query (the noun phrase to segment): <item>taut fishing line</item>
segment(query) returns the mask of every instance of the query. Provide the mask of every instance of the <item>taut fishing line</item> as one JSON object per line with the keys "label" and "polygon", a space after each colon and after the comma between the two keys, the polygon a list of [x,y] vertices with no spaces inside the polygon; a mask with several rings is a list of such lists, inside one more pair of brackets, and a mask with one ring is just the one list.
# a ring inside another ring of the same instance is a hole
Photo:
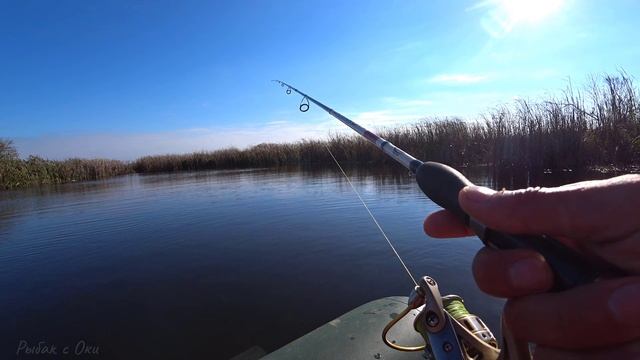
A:
{"label": "taut fishing line", "polygon": [[[377,227],[391,248],[393,252],[412,281],[417,287],[418,285],[414,277],[375,217],[350,180],[348,176],[339,163],[327,145],[325,143],[325,147],[347,181],[354,193],[355,193]],[[306,95],[301,93],[295,88],[278,80],[273,80],[281,85],[281,87],[286,87],[286,93],[291,94],[292,90],[302,95],[303,97],[299,106],[299,110],[302,112],[307,112],[310,107],[310,101],[314,103],[342,122],[347,122],[355,126],[358,126],[336,112]],[[392,157],[401,162],[406,163],[408,167],[410,162],[415,159],[389,143],[388,151],[393,151]],[[372,139],[373,134],[369,133],[367,136]],[[358,131],[364,135],[364,131]]]}
{"label": "taut fishing line", "polygon": [[364,200],[354,186],[334,155],[325,143],[325,147],[343,175],[353,191],[357,196],[375,224],[391,248],[395,255],[414,284],[418,287],[418,285],[415,279],[405,263],[397,251],[387,235],[380,225],[375,217],[372,213]]}

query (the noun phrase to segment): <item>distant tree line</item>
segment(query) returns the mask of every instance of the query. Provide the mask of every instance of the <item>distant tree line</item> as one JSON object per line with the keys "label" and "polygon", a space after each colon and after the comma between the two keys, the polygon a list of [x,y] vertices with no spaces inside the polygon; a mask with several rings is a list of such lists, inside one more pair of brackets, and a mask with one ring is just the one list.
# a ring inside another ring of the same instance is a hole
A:
{"label": "distant tree line", "polygon": [[[505,172],[534,174],[562,170],[582,170],[597,167],[625,169],[640,165],[640,113],[638,92],[630,76],[622,72],[615,75],[605,75],[594,79],[581,91],[569,87],[558,97],[538,101],[519,100],[512,104],[495,108],[473,121],[465,121],[457,118],[425,119],[414,124],[383,130],[379,134],[420,159],[434,160],[456,166],[489,165],[497,173]],[[22,161],[9,140],[0,141],[0,189],[31,185],[100,179],[132,172],[143,173],[267,167],[294,165],[334,166],[326,148],[330,148],[340,162],[371,166],[393,164],[391,160],[361,137],[354,135],[337,135],[325,140],[303,140],[295,143],[273,144],[262,144],[244,149],[231,148],[213,151],[171,155],[146,156],[129,163],[112,160],[94,160],[72,159],[61,161],[51,161],[32,156]]]}

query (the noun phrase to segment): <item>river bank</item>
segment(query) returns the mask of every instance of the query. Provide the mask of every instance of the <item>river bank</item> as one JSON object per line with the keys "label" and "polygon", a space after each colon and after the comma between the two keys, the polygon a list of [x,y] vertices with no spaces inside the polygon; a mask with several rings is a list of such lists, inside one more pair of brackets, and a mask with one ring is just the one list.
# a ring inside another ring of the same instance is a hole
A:
{"label": "river bank", "polygon": [[[413,124],[380,130],[380,135],[418,158],[442,162],[457,167],[489,165],[498,178],[507,174],[531,177],[549,172],[598,170],[609,169],[626,171],[640,165],[640,96],[630,76],[621,73],[616,75],[604,75],[593,80],[580,91],[570,87],[562,91],[562,96],[534,101],[520,99],[511,104],[497,107],[480,116],[474,121],[466,121],[458,118],[424,119]],[[71,159],[63,161],[52,161],[33,156],[21,160],[9,141],[0,142],[0,188],[6,189],[36,185],[101,179],[135,172],[140,174],[166,172],[271,167],[294,165],[335,166],[325,147],[332,151],[340,162],[370,166],[395,166],[391,160],[360,136],[334,136],[325,140],[303,140],[293,143],[261,144],[244,149],[231,148],[205,152],[148,156],[132,161]]]}

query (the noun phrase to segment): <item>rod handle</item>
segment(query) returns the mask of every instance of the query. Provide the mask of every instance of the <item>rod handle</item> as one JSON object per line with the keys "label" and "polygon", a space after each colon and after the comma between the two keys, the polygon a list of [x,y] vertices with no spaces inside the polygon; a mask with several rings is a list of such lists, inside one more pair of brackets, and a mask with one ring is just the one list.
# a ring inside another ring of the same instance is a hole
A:
{"label": "rod handle", "polygon": [[416,169],[416,179],[422,191],[433,201],[438,205],[452,212],[468,226],[475,230],[477,234],[487,246],[499,249],[531,249],[541,254],[554,272],[555,281],[553,290],[558,291],[593,282],[602,275],[602,269],[600,265],[596,266],[581,255],[557,240],[545,235],[520,235],[508,234],[487,228],[479,234],[476,226],[471,226],[469,217],[460,206],[458,199],[459,192],[466,186],[473,185],[466,177],[456,170],[444,164],[433,162],[425,162]]}

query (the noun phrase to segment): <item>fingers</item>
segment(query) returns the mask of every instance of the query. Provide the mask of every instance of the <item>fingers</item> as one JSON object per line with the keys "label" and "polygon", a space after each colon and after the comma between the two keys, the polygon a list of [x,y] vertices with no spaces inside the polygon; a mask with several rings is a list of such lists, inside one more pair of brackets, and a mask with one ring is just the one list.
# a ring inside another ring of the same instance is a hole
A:
{"label": "fingers", "polygon": [[591,284],[574,288],[567,291],[555,293],[536,294],[508,301],[505,307],[504,317],[514,337],[538,344],[544,348],[567,349],[577,349],[594,348],[626,343],[640,339],[640,307],[637,302],[640,297],[640,277],[630,277],[611,280],[604,280]]}
{"label": "fingers", "polygon": [[533,356],[534,360],[598,360],[621,359],[640,359],[640,342],[636,341],[619,346],[611,347],[604,349],[599,349],[584,351],[571,351],[549,348],[538,346],[535,351]]}
{"label": "fingers", "polygon": [[429,215],[424,222],[424,230],[426,234],[434,238],[438,238],[461,237],[473,235],[472,231],[465,226],[455,215],[445,210],[441,210]]}
{"label": "fingers", "polygon": [[541,255],[535,252],[527,250],[496,250],[488,248],[483,248],[477,253],[473,263],[473,272],[476,282],[481,290],[493,296],[511,298],[548,291],[553,285],[554,278],[551,270]]}
{"label": "fingers", "polygon": [[532,188],[521,190],[496,192],[487,188],[471,186],[463,189],[459,195],[460,206],[470,215],[491,228],[510,233],[523,234],[538,234],[542,233],[557,236],[568,236],[573,238],[606,240],[613,239],[628,235],[639,227],[640,219],[634,215],[640,202],[640,175],[628,175],[605,180],[583,182],[555,188]]}

